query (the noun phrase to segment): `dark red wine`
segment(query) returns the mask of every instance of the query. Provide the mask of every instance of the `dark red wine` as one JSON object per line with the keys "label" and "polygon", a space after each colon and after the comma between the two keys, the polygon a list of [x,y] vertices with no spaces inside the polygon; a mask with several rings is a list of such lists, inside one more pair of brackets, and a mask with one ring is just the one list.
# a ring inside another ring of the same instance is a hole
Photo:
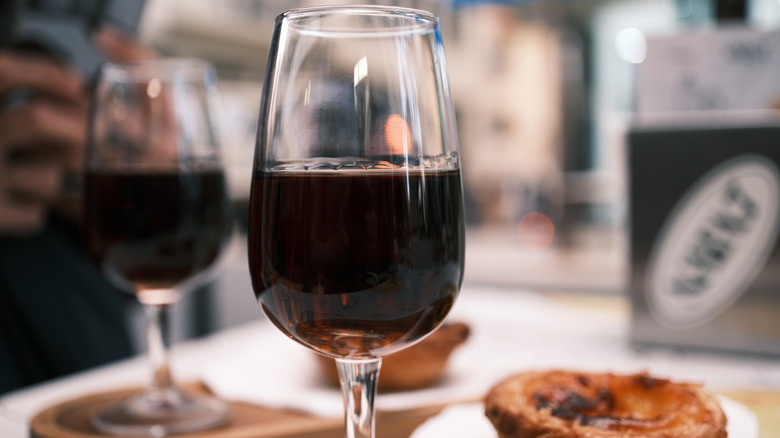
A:
{"label": "dark red wine", "polygon": [[339,357],[379,357],[400,349],[424,337],[441,323],[453,305],[462,280],[464,256],[464,227],[459,171],[345,171],[313,171],[256,173],[251,191],[249,234],[249,264],[254,290],[262,309],[273,323],[294,339],[320,352]]}
{"label": "dark red wine", "polygon": [[176,172],[157,171],[139,172],[92,171],[86,174],[86,233],[89,248],[105,274],[119,286],[141,290],[172,288],[209,268],[217,258],[230,233],[231,221],[224,174],[220,171]]}

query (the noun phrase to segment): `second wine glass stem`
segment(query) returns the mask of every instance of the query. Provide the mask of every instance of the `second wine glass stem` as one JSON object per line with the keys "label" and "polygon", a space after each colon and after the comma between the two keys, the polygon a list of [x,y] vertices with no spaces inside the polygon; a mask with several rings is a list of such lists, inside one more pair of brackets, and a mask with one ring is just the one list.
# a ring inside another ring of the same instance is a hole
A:
{"label": "second wine glass stem", "polygon": [[360,361],[354,360],[338,359],[336,360],[345,408],[346,438],[373,438],[375,429],[375,415],[374,402],[377,391],[377,381],[381,364],[381,359],[362,360]]}
{"label": "second wine glass stem", "polygon": [[167,346],[165,339],[165,316],[169,305],[147,304],[144,307],[147,320],[147,333],[146,331],[148,354],[152,369],[152,380],[151,385],[153,391],[164,391],[173,389],[175,386],[170,369]]}

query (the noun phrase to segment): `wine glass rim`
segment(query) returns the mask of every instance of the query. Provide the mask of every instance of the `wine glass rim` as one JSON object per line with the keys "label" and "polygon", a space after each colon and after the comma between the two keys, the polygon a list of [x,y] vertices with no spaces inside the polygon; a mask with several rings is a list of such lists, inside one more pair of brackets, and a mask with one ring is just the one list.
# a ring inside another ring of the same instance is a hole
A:
{"label": "wine glass rim", "polygon": [[183,75],[195,74],[199,75],[212,69],[210,62],[199,58],[187,57],[163,57],[159,58],[147,58],[135,60],[119,62],[110,61],[103,64],[102,69],[102,74],[107,77],[136,78],[140,81],[144,81],[153,78],[168,78],[177,77]]}
{"label": "wine glass rim", "polygon": [[[376,35],[390,33],[406,33],[413,29],[419,29],[424,30],[432,28],[438,24],[438,17],[430,12],[418,9],[393,6],[371,5],[335,5],[331,6],[317,6],[291,9],[277,16],[277,23],[286,22],[291,26],[303,32],[321,35],[338,35],[342,36],[347,34],[366,35],[372,34]],[[386,26],[380,27],[376,26],[368,27],[328,27],[310,28],[301,22],[308,19],[327,16],[360,16],[399,19],[407,19],[412,26],[399,26],[397,21],[390,23]]]}

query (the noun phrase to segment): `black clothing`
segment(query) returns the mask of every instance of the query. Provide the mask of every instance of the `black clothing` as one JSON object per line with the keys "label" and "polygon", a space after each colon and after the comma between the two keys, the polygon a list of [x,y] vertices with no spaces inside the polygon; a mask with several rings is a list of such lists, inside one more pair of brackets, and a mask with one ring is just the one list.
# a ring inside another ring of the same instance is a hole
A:
{"label": "black clothing", "polygon": [[0,237],[0,394],[29,385],[127,357],[134,353],[127,328],[127,307],[132,301],[130,296],[115,289],[105,280],[93,264],[84,249],[74,225],[54,218],[45,230],[31,237]]}

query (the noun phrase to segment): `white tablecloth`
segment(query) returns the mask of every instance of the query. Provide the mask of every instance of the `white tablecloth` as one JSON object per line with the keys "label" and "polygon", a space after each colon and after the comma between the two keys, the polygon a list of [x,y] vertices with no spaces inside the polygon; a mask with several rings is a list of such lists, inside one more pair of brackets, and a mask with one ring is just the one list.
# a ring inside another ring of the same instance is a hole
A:
{"label": "white tablecloth", "polygon": [[[709,389],[716,392],[753,389],[780,388],[780,360],[665,349],[634,350],[628,339],[629,314],[627,305],[617,296],[565,295],[547,294],[466,284],[449,318],[469,323],[472,331],[471,338],[453,354],[446,377],[435,387],[419,391],[379,395],[377,408],[386,410],[405,409],[431,404],[477,401],[499,378],[522,370],[542,368],[565,368],[595,371],[633,372],[645,370],[660,376],[701,382]],[[306,410],[322,416],[341,416],[342,408],[339,392],[322,384],[311,353],[284,336],[264,320],[258,308],[258,321],[222,331],[210,337],[174,346],[172,355],[174,370],[180,381],[202,379],[218,394],[226,398]],[[144,384],[147,374],[145,358],[140,357],[5,395],[0,400],[0,436],[10,438],[28,436],[27,424],[34,414],[49,405],[91,393]]]}

